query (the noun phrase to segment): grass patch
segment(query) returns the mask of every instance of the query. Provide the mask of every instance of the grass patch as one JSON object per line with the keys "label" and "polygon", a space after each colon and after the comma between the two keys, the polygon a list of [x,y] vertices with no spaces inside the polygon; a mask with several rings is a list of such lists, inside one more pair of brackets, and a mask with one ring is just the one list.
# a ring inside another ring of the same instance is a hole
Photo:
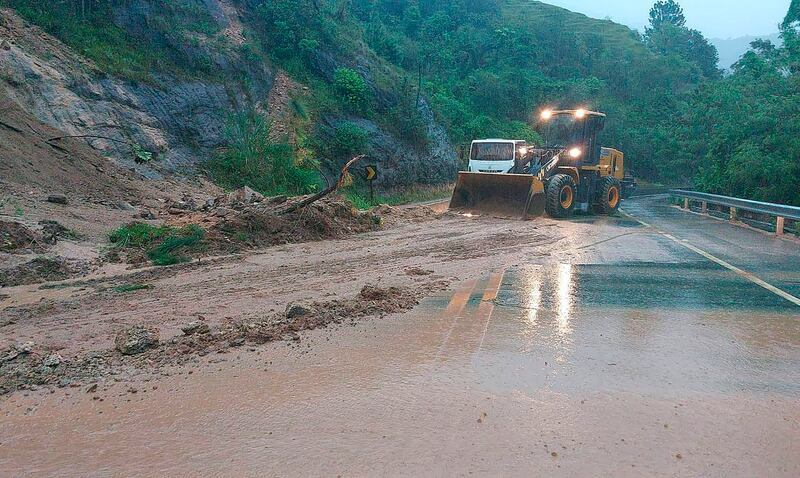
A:
{"label": "grass patch", "polygon": [[118,293],[127,293],[142,290],[147,290],[155,288],[150,284],[125,284],[114,287],[112,290]]}
{"label": "grass patch", "polygon": [[236,189],[246,185],[267,196],[305,194],[315,192],[319,186],[319,174],[307,164],[303,164],[302,157],[298,156],[292,146],[287,141],[272,139],[270,133],[271,123],[264,117],[253,112],[233,115],[226,124],[225,135],[228,143],[227,147],[219,151],[206,165],[207,171],[214,182],[227,189]]}
{"label": "grass patch", "polygon": [[196,224],[178,228],[167,226],[154,226],[139,222],[126,225],[111,232],[109,239],[117,248],[144,251],[145,255],[154,265],[165,266],[189,261],[190,257],[185,254],[200,251],[204,247],[203,240],[206,232]]}
{"label": "grass patch", "polygon": [[357,209],[364,210],[383,204],[394,206],[449,198],[452,193],[453,184],[442,184],[444,185],[426,186],[413,186],[409,188],[384,192],[375,192],[374,198],[371,199],[368,189],[361,187],[354,187],[345,192],[345,196]]}

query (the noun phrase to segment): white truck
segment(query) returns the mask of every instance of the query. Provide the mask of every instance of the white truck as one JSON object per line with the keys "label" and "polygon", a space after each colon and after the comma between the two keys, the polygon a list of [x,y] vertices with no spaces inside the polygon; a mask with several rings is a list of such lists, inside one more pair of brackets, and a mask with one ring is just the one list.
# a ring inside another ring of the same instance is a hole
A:
{"label": "white truck", "polygon": [[526,141],[522,140],[492,139],[487,139],[483,140],[476,140],[471,143],[468,170],[469,172],[490,173],[506,173],[511,171],[515,166],[515,161],[522,158],[527,155],[528,149]]}

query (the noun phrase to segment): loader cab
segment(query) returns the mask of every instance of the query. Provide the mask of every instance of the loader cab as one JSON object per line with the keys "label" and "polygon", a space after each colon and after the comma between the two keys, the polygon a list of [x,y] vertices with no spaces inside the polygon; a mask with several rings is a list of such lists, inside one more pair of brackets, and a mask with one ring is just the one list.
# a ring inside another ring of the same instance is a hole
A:
{"label": "loader cab", "polygon": [[601,148],[597,136],[604,129],[606,114],[594,112],[583,109],[576,110],[544,110],[537,125],[537,130],[544,140],[545,147],[549,149],[566,151],[568,155],[567,161],[573,166],[596,165],[600,162],[601,154]]}
{"label": "loader cab", "polygon": [[514,168],[516,161],[523,157],[527,154],[527,142],[520,140],[490,139],[473,141],[470,148],[469,165],[468,170],[472,172],[495,173],[505,173],[509,172]]}

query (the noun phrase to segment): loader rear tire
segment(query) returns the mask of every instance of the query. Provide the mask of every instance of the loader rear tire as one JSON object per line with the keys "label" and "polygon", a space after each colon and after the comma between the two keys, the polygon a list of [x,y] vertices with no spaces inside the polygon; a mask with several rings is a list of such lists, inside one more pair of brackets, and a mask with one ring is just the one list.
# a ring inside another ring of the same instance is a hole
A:
{"label": "loader rear tire", "polygon": [[601,182],[598,192],[597,202],[595,208],[597,213],[605,215],[614,215],[618,211],[622,197],[622,190],[620,181],[612,177],[606,177]]}
{"label": "loader rear tire", "polygon": [[558,218],[565,218],[570,216],[574,209],[577,197],[577,192],[575,183],[572,177],[566,174],[557,174],[550,179],[547,185],[546,196],[546,211],[551,217]]}

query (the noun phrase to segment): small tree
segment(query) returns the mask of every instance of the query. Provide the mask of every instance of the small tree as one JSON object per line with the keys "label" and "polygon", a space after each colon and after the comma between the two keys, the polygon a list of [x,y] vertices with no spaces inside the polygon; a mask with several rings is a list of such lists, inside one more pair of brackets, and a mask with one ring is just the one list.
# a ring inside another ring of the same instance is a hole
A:
{"label": "small tree", "polygon": [[347,68],[338,68],[334,74],[334,84],[338,92],[342,95],[344,105],[348,111],[355,113],[365,113],[368,99],[368,88],[366,82],[362,76],[354,70]]}

